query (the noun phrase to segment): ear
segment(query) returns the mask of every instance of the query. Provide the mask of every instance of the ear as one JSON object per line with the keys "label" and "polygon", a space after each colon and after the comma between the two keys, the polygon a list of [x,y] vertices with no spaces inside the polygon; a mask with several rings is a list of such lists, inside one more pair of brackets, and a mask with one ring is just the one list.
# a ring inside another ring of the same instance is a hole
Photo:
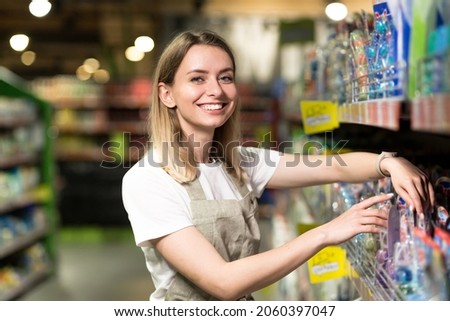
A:
{"label": "ear", "polygon": [[172,96],[172,92],[170,86],[167,85],[167,84],[160,82],[158,85],[158,94],[160,99],[167,107],[172,108],[176,106],[175,102]]}

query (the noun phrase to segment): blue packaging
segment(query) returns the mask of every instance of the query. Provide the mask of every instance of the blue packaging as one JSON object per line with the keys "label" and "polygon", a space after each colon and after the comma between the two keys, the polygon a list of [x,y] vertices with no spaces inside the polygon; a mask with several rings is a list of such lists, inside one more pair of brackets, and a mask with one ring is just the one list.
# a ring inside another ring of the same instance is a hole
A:
{"label": "blue packaging", "polygon": [[436,9],[436,25],[437,27],[448,24],[450,23],[450,0],[437,0]]}
{"label": "blue packaging", "polygon": [[[398,25],[395,26],[399,30],[398,35],[399,39],[398,44],[399,58],[408,63],[409,61],[409,52],[412,18],[412,14],[413,0],[399,0],[398,4],[399,6],[399,14]],[[394,24],[396,21],[394,19]]]}

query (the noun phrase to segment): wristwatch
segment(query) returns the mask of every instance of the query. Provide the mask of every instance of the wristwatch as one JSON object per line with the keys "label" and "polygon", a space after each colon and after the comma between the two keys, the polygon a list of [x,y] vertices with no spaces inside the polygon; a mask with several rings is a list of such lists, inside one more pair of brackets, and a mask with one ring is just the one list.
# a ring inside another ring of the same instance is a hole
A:
{"label": "wristwatch", "polygon": [[385,174],[381,169],[381,162],[383,159],[397,157],[397,152],[388,152],[384,151],[380,153],[377,158],[375,167],[377,172],[380,176],[386,177],[390,177],[390,174]]}

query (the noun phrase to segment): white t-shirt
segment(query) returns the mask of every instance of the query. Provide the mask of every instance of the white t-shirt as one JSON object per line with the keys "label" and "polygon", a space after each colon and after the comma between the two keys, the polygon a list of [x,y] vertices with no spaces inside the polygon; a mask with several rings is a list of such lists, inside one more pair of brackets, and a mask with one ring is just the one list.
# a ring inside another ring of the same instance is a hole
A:
{"label": "white t-shirt", "polygon": [[[123,204],[128,214],[136,243],[144,252],[147,267],[153,279],[155,290],[150,296],[150,300],[163,300],[166,292],[176,272],[152,246],[150,240],[167,235],[189,226],[193,225],[190,207],[190,199],[185,188],[174,180],[159,166],[149,152],[129,170],[123,178],[122,187]],[[240,150],[242,155],[241,164],[249,176],[248,188],[254,192],[257,197],[261,196],[268,182],[274,173],[280,157],[280,152],[263,149],[242,147]],[[211,200],[218,199],[240,199],[241,195],[227,174],[222,162],[199,164],[199,180],[207,199]]]}

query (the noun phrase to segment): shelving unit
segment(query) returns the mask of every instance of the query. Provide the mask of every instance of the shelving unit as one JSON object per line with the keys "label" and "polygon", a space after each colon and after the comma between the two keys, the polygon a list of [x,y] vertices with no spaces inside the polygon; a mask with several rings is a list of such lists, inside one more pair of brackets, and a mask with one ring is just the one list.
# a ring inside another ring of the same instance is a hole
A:
{"label": "shelving unit", "polygon": [[65,76],[37,79],[32,82],[32,88],[34,92],[52,102],[55,107],[52,132],[55,138],[55,150],[59,179],[59,208],[62,224],[69,226],[90,226],[94,225],[111,226],[128,224],[126,215],[121,202],[121,181],[125,171],[142,156],[147,142],[147,118],[152,88],[150,79],[138,78],[121,81],[112,81],[106,84],[78,80],[75,76]]}
{"label": "shelving unit", "polygon": [[352,242],[347,242],[345,246],[347,258],[347,262],[348,278],[349,278],[363,300],[392,301],[400,301],[404,300],[404,296],[398,287],[385,270],[378,270],[376,266],[372,263],[367,267],[364,268],[358,265],[358,257],[363,256],[366,261],[370,262],[370,254],[365,251],[361,252]]}
{"label": "shelving unit", "polygon": [[[305,70],[308,77],[315,80],[319,83],[304,87],[304,100],[331,100],[337,104],[339,122],[340,126],[332,132],[332,146],[338,142],[346,141],[345,149],[380,153],[383,150],[394,150],[417,165],[429,175],[431,181],[434,185],[437,177],[448,176],[450,169],[450,92],[449,74],[450,54],[449,50],[428,56],[418,62],[417,71],[418,80],[414,98],[410,98],[407,91],[408,67],[405,62],[370,72],[369,68],[361,77],[351,79],[350,73],[343,76],[344,70],[335,70],[336,66],[332,64],[328,70],[326,57],[336,49],[342,49],[341,54],[350,48],[343,45],[340,47],[331,41],[317,52],[323,54],[311,62],[311,70]],[[380,268],[381,262],[375,263],[375,254],[364,252],[360,242],[356,237],[342,245],[346,252],[348,277],[342,280],[344,288],[348,288],[347,280],[362,300],[407,300],[428,297],[422,293],[418,293],[393,278],[399,277],[392,270],[392,266]],[[328,204],[328,213],[323,213],[322,204],[318,205],[301,191],[284,201],[306,213],[300,219],[321,223],[332,218],[339,213],[334,212],[335,201],[331,200]],[[299,146],[307,146],[308,141],[324,142],[322,133],[307,136],[300,130],[303,125],[300,111],[287,107],[283,117],[292,133],[296,153],[304,151]],[[289,213],[289,218],[294,220],[294,224],[304,224],[299,219],[300,213]],[[364,56],[359,52],[356,59],[363,60]],[[318,213],[317,217],[307,217],[311,213]],[[336,71],[336,74],[326,74],[327,70]],[[313,71],[318,72],[312,77],[307,73]],[[414,273],[428,273],[417,269]],[[323,192],[327,193],[327,186],[323,186]],[[412,214],[417,225],[417,215]],[[448,297],[445,293],[437,297]],[[340,209],[339,214],[346,210]],[[349,50],[346,55],[352,54]]]}
{"label": "shelving unit", "polygon": [[422,131],[439,134],[450,134],[450,94],[446,93],[438,93],[436,94],[417,98],[412,101],[411,110],[411,128],[416,131]]}
{"label": "shelving unit", "polygon": [[129,145],[134,142],[142,152],[144,138],[146,134],[146,120],[151,90],[151,82],[147,79],[138,79],[121,82],[114,82],[103,85],[92,82],[80,81],[74,76],[60,76],[49,79],[38,79],[32,82],[33,91],[39,95],[52,102],[55,107],[54,124],[54,133],[57,138],[55,148],[58,161],[100,161],[110,160],[114,153],[108,143],[116,141],[117,135],[122,133],[128,135],[129,141],[121,140],[120,144],[127,144],[118,148],[124,158],[118,162],[132,163],[137,160],[135,148],[128,150]]}
{"label": "shelving unit", "polygon": [[374,126],[388,129],[396,131],[400,129],[400,120],[403,115],[404,117],[405,102],[404,98],[399,98],[394,97],[390,98],[370,101],[345,104],[339,106],[339,119],[340,123],[349,123]]}
{"label": "shelving unit", "polygon": [[278,139],[277,132],[278,134],[279,112],[277,100],[269,95],[265,95],[253,93],[253,94],[241,97],[241,109],[240,113],[241,119],[241,129],[243,137],[243,143],[247,144],[263,142],[270,140],[274,142]]}
{"label": "shelving unit", "polygon": [[[358,105],[350,104],[344,105],[344,110],[350,105],[354,114],[341,114],[343,122],[375,126],[390,130],[396,131],[400,134],[414,135],[419,138],[422,134],[424,139],[418,140],[411,146],[404,145],[400,138],[395,150],[404,153],[407,149],[409,153],[422,154],[421,150],[430,151],[429,146],[434,146],[438,154],[432,154],[428,155],[427,165],[415,162],[430,171],[429,177],[434,185],[437,173],[431,173],[431,166],[439,166],[448,172],[450,165],[448,158],[450,154],[450,96],[450,88],[448,82],[448,66],[450,62],[450,51],[442,54],[428,56],[418,62],[418,76],[420,81],[416,84],[416,96],[412,99],[398,98],[392,97],[379,100],[364,102]],[[364,267],[360,264],[357,258],[367,254],[364,250],[355,248],[353,239],[345,244],[349,261],[350,278],[360,293],[362,298],[366,300],[408,300],[409,290],[403,288],[399,280],[394,280],[392,275],[393,271],[388,272],[384,269],[377,268],[374,264]],[[416,293],[416,289],[412,289],[410,295],[420,297],[425,294]],[[439,297],[448,297],[448,293],[437,292]],[[414,251],[418,252],[418,244],[414,242]],[[375,260],[366,257],[365,261],[370,262]],[[399,125],[403,122],[407,124],[406,128]],[[440,280],[441,285],[450,280]],[[416,267],[414,273],[419,273],[419,268]],[[373,113],[372,109],[376,109],[378,113]],[[396,255],[391,253],[391,260]],[[416,217],[414,225],[418,225]],[[372,112],[372,117],[366,118]],[[410,155],[410,160],[415,155]],[[384,113],[379,112],[383,108]],[[420,273],[426,274],[426,270]]]}
{"label": "shelving unit", "polygon": [[48,135],[53,111],[51,105],[33,95],[28,89],[24,82],[8,70],[0,67],[0,182],[1,189],[0,198],[0,300],[15,300],[53,273],[57,262],[54,242],[58,219],[56,207],[54,183],[54,166],[52,150],[52,140]]}

